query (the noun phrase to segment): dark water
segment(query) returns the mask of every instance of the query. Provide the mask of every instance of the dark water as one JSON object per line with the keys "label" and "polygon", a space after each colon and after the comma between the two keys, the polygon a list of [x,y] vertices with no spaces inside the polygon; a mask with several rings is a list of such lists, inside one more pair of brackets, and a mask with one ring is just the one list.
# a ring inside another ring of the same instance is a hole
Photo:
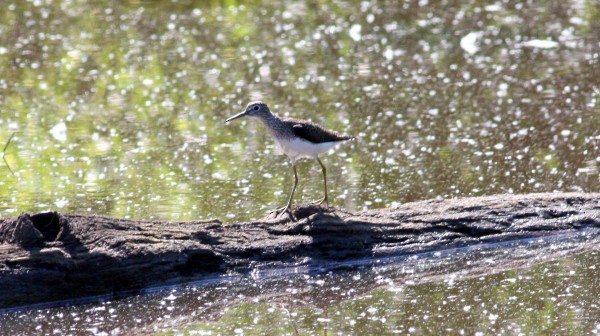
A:
{"label": "dark water", "polygon": [[[177,220],[219,218],[228,223],[253,219],[284,203],[292,185],[291,167],[260,124],[243,119],[224,126],[223,121],[253,100],[262,99],[279,115],[301,117],[359,138],[322,157],[328,171],[330,204],[352,211],[384,207],[427,198],[558,191],[600,191],[600,4],[594,0],[552,1],[248,1],[13,1],[0,1],[0,150],[14,132],[0,162],[0,217],[45,210],[96,214],[127,218],[155,218]],[[323,334],[326,330],[344,334],[475,334],[581,334],[598,332],[597,251],[583,252],[475,277],[460,277],[470,261],[458,262],[454,277],[416,281],[437,262],[434,255],[410,271],[417,280],[369,269],[300,275],[265,281],[246,279],[151,294],[120,301],[2,315],[0,327],[10,334],[101,334],[181,330],[191,334]],[[322,196],[320,166],[308,160],[299,164],[298,201],[314,200]],[[529,255],[533,261],[547,253],[537,249]],[[562,242],[547,243],[560,249]]]}

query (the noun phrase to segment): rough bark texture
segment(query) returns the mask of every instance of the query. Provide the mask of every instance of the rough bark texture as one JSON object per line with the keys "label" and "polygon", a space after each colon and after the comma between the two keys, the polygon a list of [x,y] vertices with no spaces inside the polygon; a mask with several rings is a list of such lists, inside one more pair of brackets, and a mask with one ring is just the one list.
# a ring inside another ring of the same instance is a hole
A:
{"label": "rough bark texture", "polygon": [[298,208],[294,214],[297,220],[281,219],[238,224],[222,224],[219,220],[182,222],[136,221],[85,215],[61,214],[54,212],[33,215],[23,214],[15,219],[0,219],[0,308],[92,295],[117,293],[208,276],[301,264],[327,267],[334,262],[419,252],[478,243],[499,241],[551,234],[558,231],[600,226],[600,194],[568,193],[551,194],[507,195],[444,200],[431,200],[405,204],[396,208],[375,210],[352,214],[331,209],[325,210],[310,206]]}

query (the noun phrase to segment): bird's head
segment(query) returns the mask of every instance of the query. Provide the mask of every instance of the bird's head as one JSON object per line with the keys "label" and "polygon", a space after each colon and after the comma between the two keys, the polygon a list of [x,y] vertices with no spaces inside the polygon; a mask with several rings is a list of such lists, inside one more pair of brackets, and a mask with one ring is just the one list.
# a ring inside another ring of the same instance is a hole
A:
{"label": "bird's head", "polygon": [[246,116],[251,117],[263,118],[268,117],[271,113],[268,107],[265,103],[259,101],[257,102],[253,102],[249,103],[244,111],[225,120],[225,124],[226,123],[232,120]]}

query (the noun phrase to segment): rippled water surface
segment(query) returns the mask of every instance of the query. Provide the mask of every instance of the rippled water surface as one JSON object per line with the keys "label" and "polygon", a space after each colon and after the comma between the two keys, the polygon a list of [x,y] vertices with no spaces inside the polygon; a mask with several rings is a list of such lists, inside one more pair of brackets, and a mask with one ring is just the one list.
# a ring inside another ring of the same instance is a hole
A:
{"label": "rippled water surface", "polygon": [[[267,210],[283,205],[292,185],[291,167],[259,123],[241,119],[226,125],[222,122],[254,99],[264,99],[278,115],[306,118],[343,133],[355,135],[359,140],[339,146],[333,155],[325,155],[332,204],[352,211],[429,198],[564,190],[599,191],[600,136],[599,94],[600,10],[597,1],[585,0],[528,4],[517,1],[371,1],[274,2],[162,1],[1,1],[0,14],[0,145],[16,132],[0,163],[0,215],[9,216],[50,209],[66,212],[91,213],[130,218],[201,219],[217,217],[230,222],[262,217]],[[310,201],[322,196],[321,171],[314,161],[299,164],[300,183],[297,201]]]}
{"label": "rippled water surface", "polygon": [[[242,110],[250,100],[263,99],[277,114],[308,119],[358,139],[339,146],[322,159],[328,170],[330,204],[352,211],[383,207],[428,198],[557,191],[600,191],[600,4],[594,0],[548,1],[254,1],[7,1],[0,1],[0,150],[0,217],[47,210],[105,215],[124,218],[181,220],[219,218],[228,223],[263,217],[267,211],[284,204],[293,182],[290,163],[277,149],[262,125],[244,118],[225,125],[224,119]],[[107,334],[135,330],[170,330],[168,325],[192,325],[191,329],[177,329],[190,334],[277,333],[400,333],[435,334],[467,332],[530,334],[531,328],[561,334],[565,329],[586,333],[597,332],[597,251],[478,277],[411,282],[367,270],[304,275],[265,283],[248,279],[163,292],[117,301],[53,310],[34,310],[4,318],[1,326],[13,331],[67,334]],[[322,197],[321,169],[314,161],[299,163],[299,203]],[[375,284],[389,287],[354,292],[355,276]]]}

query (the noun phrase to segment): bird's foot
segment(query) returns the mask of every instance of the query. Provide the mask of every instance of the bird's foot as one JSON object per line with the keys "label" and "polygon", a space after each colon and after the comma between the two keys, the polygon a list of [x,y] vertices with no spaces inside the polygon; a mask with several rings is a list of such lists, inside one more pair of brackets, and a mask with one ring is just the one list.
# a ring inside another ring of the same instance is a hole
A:
{"label": "bird's foot", "polygon": [[293,218],[292,215],[291,211],[290,206],[286,206],[284,207],[280,207],[275,209],[268,212],[270,218],[283,217],[283,215],[287,213]]}
{"label": "bird's foot", "polygon": [[327,198],[325,196],[324,198],[308,203],[312,205],[318,206],[322,205],[324,202],[326,205],[326,207],[329,207]]}
{"label": "bird's foot", "polygon": [[282,213],[287,210],[286,207],[281,207],[268,211],[268,213],[269,215],[274,213],[278,215]]}

